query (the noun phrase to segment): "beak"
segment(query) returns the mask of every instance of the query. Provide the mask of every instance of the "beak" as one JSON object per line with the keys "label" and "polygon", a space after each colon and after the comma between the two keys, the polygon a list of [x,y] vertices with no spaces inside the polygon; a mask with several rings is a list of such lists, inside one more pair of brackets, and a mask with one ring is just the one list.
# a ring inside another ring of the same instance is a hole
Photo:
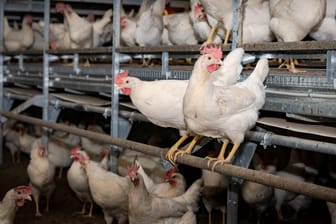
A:
{"label": "beak", "polygon": [[28,195],[24,198],[27,200],[32,201],[32,197],[29,195]]}

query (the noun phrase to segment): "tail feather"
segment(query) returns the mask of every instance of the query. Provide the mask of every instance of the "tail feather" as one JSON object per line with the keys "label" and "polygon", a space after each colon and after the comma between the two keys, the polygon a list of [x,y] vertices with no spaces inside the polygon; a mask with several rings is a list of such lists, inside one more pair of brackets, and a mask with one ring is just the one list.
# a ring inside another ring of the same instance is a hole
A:
{"label": "tail feather", "polygon": [[196,180],[188,189],[185,193],[180,196],[173,198],[176,201],[184,205],[189,209],[187,210],[193,210],[191,211],[197,212],[198,208],[198,204],[201,194],[203,182],[204,181],[200,178],[201,179]]}
{"label": "tail feather", "polygon": [[257,64],[255,68],[249,77],[249,79],[256,79],[261,82],[265,82],[264,81],[269,73],[268,59],[260,59]]}

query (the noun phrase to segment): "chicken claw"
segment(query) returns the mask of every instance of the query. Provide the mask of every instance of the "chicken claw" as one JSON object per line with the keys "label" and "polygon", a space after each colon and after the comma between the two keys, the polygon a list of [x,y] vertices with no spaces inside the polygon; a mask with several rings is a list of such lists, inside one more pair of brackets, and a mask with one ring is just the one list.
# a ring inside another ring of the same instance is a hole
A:
{"label": "chicken claw", "polygon": [[175,166],[175,163],[173,157],[176,151],[178,151],[179,146],[189,137],[187,135],[183,135],[168,151],[166,155],[167,160],[173,165]]}
{"label": "chicken claw", "polygon": [[212,167],[212,171],[214,171],[215,167],[219,164],[222,165],[227,164],[231,164],[232,162],[233,157],[234,155],[237,151],[240,145],[241,144],[234,144],[233,149],[232,147],[231,151],[227,157],[227,158],[223,159],[225,158],[219,158],[219,157],[221,154],[221,152],[219,156],[218,155],[218,161],[215,162]]}
{"label": "chicken claw", "polygon": [[182,156],[186,154],[191,154],[192,150],[198,141],[200,137],[199,135],[195,135],[194,137],[188,146],[187,149],[183,150],[179,150],[175,153],[173,161],[176,161],[178,155],[181,155]]}
{"label": "chicken claw", "polygon": [[227,146],[229,142],[227,139],[223,140],[223,142],[219,155],[216,157],[218,158],[208,157],[204,157],[209,160],[207,164],[209,167],[210,165],[210,163],[214,161],[220,160],[224,160],[224,156],[226,151]]}

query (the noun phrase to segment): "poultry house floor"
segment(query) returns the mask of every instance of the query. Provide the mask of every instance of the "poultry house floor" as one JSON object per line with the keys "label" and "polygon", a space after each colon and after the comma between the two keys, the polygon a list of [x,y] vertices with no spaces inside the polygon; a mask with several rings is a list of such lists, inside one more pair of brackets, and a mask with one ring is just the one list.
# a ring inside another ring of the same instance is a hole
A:
{"label": "poultry house floor", "polygon": [[[50,211],[47,213],[43,212],[45,202],[42,198],[41,205],[42,217],[35,217],[35,206],[33,202],[28,202],[17,211],[14,224],[19,224],[23,223],[28,224],[60,224],[104,224],[103,215],[99,207],[95,205],[93,213],[95,217],[91,218],[87,218],[74,214],[76,212],[81,210],[81,205],[75,196],[71,191],[67,183],[65,170],[61,179],[56,178],[56,189],[55,193],[51,199],[50,206]],[[8,190],[16,186],[28,184],[28,178],[26,169],[29,159],[28,155],[21,153],[21,163],[17,164],[12,164],[9,152],[5,147],[4,149],[4,163],[0,167],[0,201]],[[299,213],[297,219],[291,219],[290,221],[282,222],[278,222],[276,218],[276,212],[271,209],[270,212],[266,213],[260,223],[281,223],[310,224],[314,223],[325,224],[330,223],[329,213],[325,204],[325,202],[318,200],[313,200],[312,205],[307,209]],[[238,221],[239,224],[248,224],[257,223],[256,217],[242,199],[239,200]],[[204,224],[208,223],[208,215],[202,203],[200,201],[200,208],[197,214],[198,224]],[[213,224],[221,224],[221,213],[217,211],[213,211]],[[135,139],[131,138],[132,140],[141,141],[140,139]],[[194,169],[194,168],[187,167],[187,169]],[[192,171],[195,175],[195,170]]]}

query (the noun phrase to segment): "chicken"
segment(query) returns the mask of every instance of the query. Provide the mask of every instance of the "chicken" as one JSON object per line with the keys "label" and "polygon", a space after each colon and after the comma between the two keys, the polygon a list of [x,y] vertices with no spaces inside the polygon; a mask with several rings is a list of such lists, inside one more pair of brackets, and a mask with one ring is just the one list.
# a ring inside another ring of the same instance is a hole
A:
{"label": "chicken", "polygon": [[[254,182],[245,180],[241,188],[241,194],[244,201],[250,206],[254,209],[255,209],[259,219],[260,219],[261,213],[265,211],[270,204],[273,197],[273,188],[269,186],[264,185]],[[259,170],[263,172],[274,174],[276,171],[276,167],[268,161],[259,157],[256,153],[253,158],[253,163],[255,170]]]}
{"label": "chicken", "polygon": [[1,224],[13,224],[14,222],[15,215],[18,208],[23,206],[24,205],[26,200],[32,200],[31,197],[32,191],[31,187],[27,186],[19,186],[9,190],[5,195],[1,202],[0,203],[0,216]]}
{"label": "chicken", "polygon": [[[72,164],[67,173],[67,180],[69,185],[71,189],[76,195],[83,204],[82,210],[78,213],[86,216],[88,217],[92,217],[93,204],[93,200],[91,194],[88,183],[88,178],[85,172],[81,167],[81,165],[79,161],[84,151],[81,151],[81,146],[77,146],[71,149],[71,158],[74,160]],[[107,170],[107,166],[106,161],[109,153],[105,153],[102,160],[100,165],[103,169]],[[86,206],[88,202],[90,205],[89,214],[85,215],[86,211]]]}
{"label": "chicken", "polygon": [[11,51],[24,50],[28,49],[33,44],[34,40],[34,34],[32,28],[32,17],[31,15],[27,15],[23,18],[22,23],[22,28],[19,30],[14,29],[10,27],[7,18],[4,19],[4,46],[7,51]]}
{"label": "chicken", "polygon": [[162,197],[173,197],[181,195],[185,192],[186,188],[186,183],[185,179],[183,175],[177,172],[176,168],[173,168],[167,171],[166,174],[165,178],[165,182],[161,183],[154,183],[154,182],[146,173],[143,169],[140,163],[136,160],[135,163],[139,166],[138,173],[143,177],[145,186],[151,194]]}
{"label": "chicken", "polygon": [[176,197],[166,198],[158,197],[154,195],[149,193],[144,183],[143,177],[137,173],[139,166],[135,165],[131,165],[128,170],[128,176],[131,182],[131,186],[128,194],[129,202],[129,223],[131,224],[138,223],[136,224],[159,223],[178,223],[185,212],[189,211],[187,210],[197,211],[198,207],[198,201],[200,196],[202,181],[201,179],[196,180],[189,188],[185,193],[180,196]]}
{"label": "chicken", "polygon": [[[220,86],[224,87],[225,86],[232,85],[236,82],[239,77],[242,70],[241,62],[243,58],[244,50],[241,48],[237,48],[230,52],[226,57],[223,63],[221,60],[222,54],[222,50],[218,49],[212,52],[216,55],[210,55],[210,57],[214,63],[208,68],[212,67],[209,73],[206,68],[207,65],[202,61],[206,61],[207,55],[201,56],[196,62],[192,73],[196,73],[204,75],[205,77],[212,72],[211,77],[215,77],[213,83],[214,86]],[[182,154],[190,154],[194,146],[197,142],[199,138],[197,134],[187,148],[183,151],[177,149],[185,139],[187,137],[183,135],[179,142],[176,143],[168,152],[166,156],[170,162],[174,164],[176,159],[177,155]],[[218,64],[222,65],[218,68]],[[205,53],[204,51],[201,52]],[[191,133],[189,129],[190,134]]]}
{"label": "chicken", "polygon": [[135,38],[135,34],[136,26],[137,19],[131,16],[126,14],[122,8],[120,18],[120,28],[121,26],[120,34],[120,38],[123,44],[130,47],[136,46]]}
{"label": "chicken", "polygon": [[[70,147],[72,147],[76,146],[80,144],[81,138],[78,136],[71,133],[57,130],[54,130],[53,134],[52,134],[51,138],[58,140],[62,142]],[[75,124],[71,124],[68,122],[61,122],[61,124],[68,125],[71,127],[75,127],[76,126]]]}
{"label": "chicken", "polygon": [[[191,11],[190,9],[189,15],[192,23],[193,29],[199,42],[204,42],[207,38],[211,30],[211,28],[209,24],[205,13],[203,7],[200,2],[199,0],[191,0],[190,3]],[[222,40],[220,36],[216,34],[214,34],[213,40],[212,42],[216,44],[221,44]]]}
{"label": "chicken", "polygon": [[166,0],[144,0],[144,2],[142,5],[145,10],[140,14],[136,24],[135,36],[135,40],[138,46],[156,46],[160,44],[163,30],[163,13],[165,6]]}
{"label": "chicken", "polygon": [[233,1],[231,0],[224,0],[220,1],[216,0],[200,0],[201,5],[202,4],[206,14],[207,14],[207,18],[212,28],[209,35],[208,36],[207,40],[202,44],[202,48],[203,47],[211,43],[213,43],[213,38],[216,32],[216,30],[220,29],[224,29],[226,33],[225,32],[224,44],[227,44],[229,40],[232,31],[233,9]]}
{"label": "chicken", "polygon": [[[306,37],[322,20],[325,14],[326,10],[326,0],[270,0],[270,12],[271,16],[270,25],[271,30],[274,34],[277,40],[283,42],[287,42],[300,41]],[[297,73],[301,71],[296,69],[295,68],[295,64],[293,59],[291,59],[288,66],[288,60],[282,65],[286,65],[290,72]]]}
{"label": "chicken", "polygon": [[332,0],[327,0],[326,4],[326,12],[325,16],[320,24],[312,30],[309,35],[314,39],[317,40],[336,40],[336,2]]}
{"label": "chicken", "polygon": [[[214,47],[207,47],[202,50],[202,55],[196,62],[193,69],[183,101],[183,111],[185,121],[189,130],[197,135],[210,137],[220,139],[223,143],[222,148],[213,167],[219,164],[231,162],[235,153],[244,139],[245,133],[254,126],[258,118],[259,109],[261,109],[265,102],[265,94],[263,82],[268,74],[269,69],[267,59],[260,59],[251,75],[246,80],[233,84],[236,79],[231,81],[231,86],[224,77],[212,74],[210,73],[215,70],[221,62],[220,60],[222,52],[220,48]],[[234,145],[228,156],[224,159],[225,150],[229,142],[228,138],[232,141]]]}
{"label": "chicken", "polygon": [[245,3],[243,24],[242,33],[242,43],[251,43],[266,42],[270,42],[274,39],[269,25],[270,19],[269,0],[258,0],[256,1],[248,1]]}
{"label": "chicken", "polygon": [[328,208],[329,214],[330,212],[331,224],[336,224],[336,203],[330,202],[326,202]]}
{"label": "chicken", "polygon": [[228,185],[228,181],[227,177],[221,174],[211,171],[203,169],[202,170],[202,177],[204,184],[202,195],[202,200],[205,207],[208,212],[209,224],[213,223],[212,222],[212,210],[215,209],[219,209],[222,213],[222,223],[224,224],[225,222],[225,217],[227,200],[226,199]]}
{"label": "chicken", "polygon": [[[59,174],[58,177],[60,178],[62,177],[63,169],[70,166],[72,161],[70,157],[70,148],[74,145],[70,145],[65,142],[61,139],[50,137],[48,143],[48,158],[50,162],[54,164],[54,166],[60,168]],[[25,150],[28,154],[29,153],[31,152],[34,146],[34,142],[40,141],[42,139],[39,137],[33,136],[25,132],[24,132],[20,134],[19,140],[21,148]],[[69,133],[69,137],[74,135],[70,134]],[[78,136],[74,136],[76,138]]]}
{"label": "chicken", "polygon": [[30,186],[32,187],[32,194],[35,202],[36,210],[35,216],[42,216],[39,206],[40,196],[45,195],[47,200],[46,205],[46,211],[49,211],[49,206],[50,198],[56,187],[54,179],[55,171],[55,166],[49,161],[48,156],[48,152],[42,144],[40,140],[38,140],[33,143],[31,154],[31,159],[28,165],[27,170],[30,182]]}
{"label": "chicken", "polygon": [[195,213],[191,210],[188,210],[181,218],[177,224],[197,224],[197,221]]}
{"label": "chicken", "polygon": [[194,45],[198,43],[198,41],[194,32],[189,16],[189,12],[183,12],[179,13],[169,14],[163,17],[164,25],[168,32],[168,37],[171,43],[175,45]]}
{"label": "chicken", "polygon": [[[101,156],[101,150],[104,148],[109,147],[105,144],[100,142],[95,141],[95,140],[84,137],[81,137],[81,145],[86,152],[87,152],[91,159],[95,161],[100,160]],[[105,133],[101,126],[95,124],[91,124],[87,126],[87,130],[96,132],[101,133]]]}
{"label": "chicken", "polygon": [[115,217],[119,224],[127,223],[128,217],[128,197],[127,195],[130,187],[130,183],[127,177],[122,177],[114,173],[108,171],[102,168],[99,164],[95,162],[90,160],[89,156],[83,151],[83,155],[79,157],[79,161],[82,167],[85,171],[88,179],[89,186],[93,200],[102,208],[104,215],[105,222],[108,224],[112,224]]}
{"label": "chicken", "polygon": [[69,34],[71,41],[71,48],[89,48],[93,46],[93,27],[91,23],[84,18],[80,17],[72,8],[69,4],[66,4],[58,2],[55,6],[57,11],[58,12],[64,15],[65,22],[68,29]]}
{"label": "chicken", "polygon": [[22,124],[15,123],[12,127],[13,128],[9,129],[5,136],[5,145],[9,150],[11,154],[12,162],[15,163],[17,162],[18,164],[20,161],[20,144],[18,141],[20,135],[20,131],[23,127]]}
{"label": "chicken", "polygon": [[92,46],[95,47],[102,46],[105,40],[104,41],[103,37],[105,26],[109,25],[112,26],[110,23],[113,12],[112,14],[112,9],[106,10],[102,18],[92,23],[93,31],[93,41]]}

